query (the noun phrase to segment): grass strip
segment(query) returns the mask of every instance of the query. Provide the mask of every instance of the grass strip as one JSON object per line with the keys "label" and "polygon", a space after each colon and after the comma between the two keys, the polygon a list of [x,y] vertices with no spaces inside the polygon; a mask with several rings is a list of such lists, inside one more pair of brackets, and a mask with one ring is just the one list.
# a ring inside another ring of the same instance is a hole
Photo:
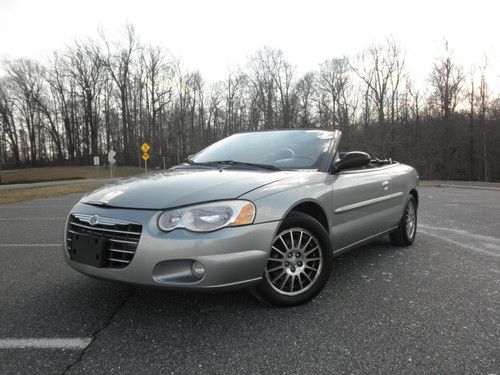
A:
{"label": "grass strip", "polygon": [[11,203],[43,198],[48,198],[58,196],[91,191],[105,184],[103,183],[90,183],[86,184],[76,184],[52,186],[32,188],[12,189],[0,191],[0,204]]}

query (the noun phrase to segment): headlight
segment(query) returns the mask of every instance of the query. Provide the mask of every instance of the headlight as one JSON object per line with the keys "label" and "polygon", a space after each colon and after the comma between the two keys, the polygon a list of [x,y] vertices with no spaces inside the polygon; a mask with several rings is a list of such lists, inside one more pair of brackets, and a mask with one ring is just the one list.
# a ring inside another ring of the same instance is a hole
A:
{"label": "headlight", "polygon": [[241,200],[236,200],[232,201],[222,201],[171,210],[163,212],[159,218],[158,223],[159,228],[164,231],[171,231],[178,228],[183,228],[191,231],[202,232],[213,231],[225,227],[252,224],[255,217],[255,207],[252,202]]}

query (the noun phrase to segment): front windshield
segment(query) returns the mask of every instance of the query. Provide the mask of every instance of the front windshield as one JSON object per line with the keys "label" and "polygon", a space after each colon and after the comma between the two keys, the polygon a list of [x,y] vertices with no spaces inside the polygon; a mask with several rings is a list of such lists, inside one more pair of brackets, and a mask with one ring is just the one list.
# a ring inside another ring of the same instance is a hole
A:
{"label": "front windshield", "polygon": [[287,130],[285,131],[270,131],[235,134],[209,146],[191,158],[190,161],[196,163],[208,163],[220,161],[230,161],[257,164],[271,165],[280,169],[318,169],[324,153],[327,149],[334,135],[333,131],[313,130]]}

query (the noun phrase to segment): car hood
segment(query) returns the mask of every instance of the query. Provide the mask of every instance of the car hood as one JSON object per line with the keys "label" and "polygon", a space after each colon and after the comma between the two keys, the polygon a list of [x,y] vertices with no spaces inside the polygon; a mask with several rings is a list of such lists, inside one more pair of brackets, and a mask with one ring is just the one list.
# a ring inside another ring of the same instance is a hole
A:
{"label": "car hood", "polygon": [[124,179],[96,190],[83,197],[81,202],[89,204],[95,204],[115,207],[145,209],[162,209],[181,206],[210,201],[230,199],[234,199],[248,192],[265,185],[291,177],[294,173],[282,171],[274,172],[274,171],[222,169],[175,169],[166,171]]}

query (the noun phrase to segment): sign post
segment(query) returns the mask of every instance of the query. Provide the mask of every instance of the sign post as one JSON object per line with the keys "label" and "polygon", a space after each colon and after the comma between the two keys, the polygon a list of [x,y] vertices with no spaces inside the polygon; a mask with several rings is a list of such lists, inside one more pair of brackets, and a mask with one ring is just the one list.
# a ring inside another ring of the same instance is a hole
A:
{"label": "sign post", "polygon": [[145,173],[147,173],[147,161],[150,157],[150,155],[148,153],[148,152],[151,148],[147,143],[143,143],[141,147],[142,155],[142,157],[145,162]]}
{"label": "sign post", "polygon": [[150,157],[150,155],[146,153],[144,153],[143,152],[142,157],[145,162],[145,173],[147,173],[148,172],[147,167],[147,161]]}
{"label": "sign post", "polygon": [[99,172],[100,158],[99,156],[94,156],[93,159],[94,164],[96,172],[96,178],[100,177],[99,176]]}
{"label": "sign post", "polygon": [[108,160],[110,168],[110,176],[112,179],[113,175],[113,166],[116,162],[116,161],[114,157],[116,154],[117,153],[113,151],[115,150],[110,150],[108,153]]}

